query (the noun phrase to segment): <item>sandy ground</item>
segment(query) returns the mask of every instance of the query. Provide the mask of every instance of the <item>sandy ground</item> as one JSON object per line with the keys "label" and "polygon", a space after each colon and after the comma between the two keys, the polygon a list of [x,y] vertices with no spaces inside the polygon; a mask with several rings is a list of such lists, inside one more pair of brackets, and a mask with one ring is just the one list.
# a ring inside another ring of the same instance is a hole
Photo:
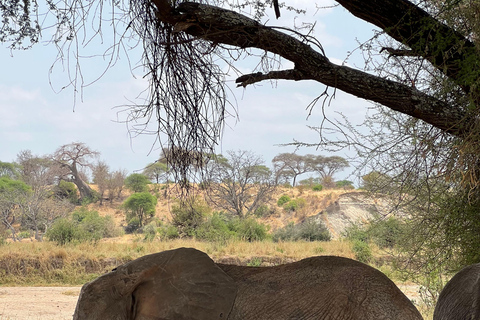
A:
{"label": "sandy ground", "polygon": [[72,319],[79,293],[81,288],[79,287],[0,287],[0,320],[57,320]]}
{"label": "sandy ground", "polygon": [[[71,320],[73,315],[81,287],[0,287],[0,320]],[[411,299],[417,298],[418,290],[418,286],[412,285],[399,285],[403,292]]]}

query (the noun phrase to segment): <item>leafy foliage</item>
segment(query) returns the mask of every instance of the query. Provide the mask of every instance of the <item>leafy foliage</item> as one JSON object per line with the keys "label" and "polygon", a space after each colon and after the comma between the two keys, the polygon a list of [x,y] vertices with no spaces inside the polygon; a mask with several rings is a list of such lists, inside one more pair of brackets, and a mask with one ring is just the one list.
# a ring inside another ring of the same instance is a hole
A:
{"label": "leafy foliage", "polygon": [[134,192],[145,192],[148,190],[147,187],[148,183],[149,185],[149,180],[145,175],[137,173],[135,173],[126,177],[126,178],[124,183],[127,188]]}
{"label": "leafy foliage", "polygon": [[85,207],[81,207],[73,212],[70,218],[60,218],[55,221],[51,228],[48,229],[46,235],[49,240],[55,242],[59,245],[64,245],[70,242],[95,242],[103,238],[118,236],[120,232],[115,226],[113,219],[109,216],[101,217],[97,211],[89,210]]}
{"label": "leafy foliage", "polygon": [[77,189],[74,183],[65,181],[66,180],[60,180],[58,185],[56,186],[55,187],[54,191],[56,196],[61,199],[67,199],[73,204],[79,204],[79,198]]}
{"label": "leafy foliage", "polygon": [[279,206],[283,206],[284,204],[289,202],[290,200],[291,202],[291,198],[287,195],[282,195],[277,201],[277,205]]}
{"label": "leafy foliage", "polygon": [[276,230],[273,235],[273,241],[297,241],[301,240],[306,241],[330,241],[331,237],[330,233],[326,227],[321,221],[317,221],[313,219],[308,219],[303,222],[296,225],[292,222],[283,228]]}
{"label": "leafy foliage", "polygon": [[186,201],[178,203],[173,206],[171,211],[173,219],[171,224],[176,227],[181,237],[182,236],[186,236],[193,237],[195,234],[197,228],[201,226],[204,222],[207,214],[211,213],[211,209],[202,201],[196,198],[191,198]]}
{"label": "leafy foliage", "polygon": [[144,225],[145,221],[154,216],[157,202],[157,198],[149,193],[147,192],[139,192],[133,194],[123,202],[122,206],[126,213],[127,221],[131,221],[132,218],[138,218],[139,224],[140,227]]}

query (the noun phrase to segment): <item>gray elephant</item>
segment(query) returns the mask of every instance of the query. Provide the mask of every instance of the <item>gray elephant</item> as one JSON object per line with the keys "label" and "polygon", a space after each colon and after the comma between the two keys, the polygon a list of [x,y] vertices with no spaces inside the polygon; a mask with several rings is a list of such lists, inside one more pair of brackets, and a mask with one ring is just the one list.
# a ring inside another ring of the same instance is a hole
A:
{"label": "gray elephant", "polygon": [[450,280],[445,286],[439,296],[434,312],[433,320],[480,320],[480,264],[474,264],[464,268],[455,275]]}
{"label": "gray elephant", "polygon": [[294,263],[271,267],[248,267],[219,264],[214,263],[205,253],[192,248],[181,248],[145,256],[125,264],[110,272],[83,286],[79,298],[73,320],[85,319],[92,320],[134,320],[201,320],[230,319],[241,320],[291,319],[358,320],[418,320],[422,319],[421,315],[405,295],[381,272],[364,264],[347,258],[324,256],[309,258]]}

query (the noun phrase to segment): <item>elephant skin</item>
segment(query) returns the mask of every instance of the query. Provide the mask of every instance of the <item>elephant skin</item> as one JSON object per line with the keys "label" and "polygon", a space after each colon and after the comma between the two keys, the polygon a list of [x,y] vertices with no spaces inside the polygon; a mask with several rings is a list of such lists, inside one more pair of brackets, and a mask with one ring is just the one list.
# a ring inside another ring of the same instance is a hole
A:
{"label": "elephant skin", "polygon": [[480,320],[480,263],[478,264],[474,264],[466,267],[453,276],[443,289],[439,296],[434,312],[433,320]]}
{"label": "elephant skin", "polygon": [[294,263],[271,267],[250,267],[216,264],[203,252],[190,248],[181,248],[145,256],[125,264],[87,284],[82,287],[73,320],[180,320],[184,319],[199,320],[214,320],[218,319],[239,320],[295,319],[350,320],[422,320],[421,315],[407,297],[381,272],[369,266],[347,258],[324,256],[308,258]]}

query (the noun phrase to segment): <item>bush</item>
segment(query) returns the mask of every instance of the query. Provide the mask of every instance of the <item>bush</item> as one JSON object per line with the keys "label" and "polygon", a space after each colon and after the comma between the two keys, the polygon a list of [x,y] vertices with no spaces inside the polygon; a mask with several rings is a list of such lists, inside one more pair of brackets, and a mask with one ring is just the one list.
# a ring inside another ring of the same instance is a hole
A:
{"label": "bush", "polygon": [[284,204],[289,202],[292,199],[287,195],[283,195],[278,199],[277,204],[280,207],[284,205]]}
{"label": "bush", "polygon": [[216,241],[225,242],[229,239],[235,236],[235,232],[229,229],[228,224],[229,220],[224,214],[220,213],[212,213],[214,214],[207,218],[205,222],[200,225],[195,231],[195,235],[197,239],[208,241]]}
{"label": "bush", "polygon": [[76,241],[78,242],[97,241],[103,238],[116,236],[120,234],[119,230],[115,226],[113,219],[109,216],[101,217],[97,211],[93,210],[88,210],[85,206],[73,212],[70,218],[64,218],[56,220],[50,229],[48,229],[46,235],[49,240],[55,242],[59,245],[63,245],[67,243]]}
{"label": "bush", "polygon": [[306,200],[302,198],[298,198],[298,199],[291,200],[283,205],[284,210],[288,212],[293,212],[298,210],[306,206]]}
{"label": "bush", "polygon": [[304,222],[296,225],[292,222],[283,228],[276,230],[273,236],[273,240],[277,242],[280,241],[297,241],[301,240],[306,241],[330,241],[331,237],[330,233],[326,227],[323,222],[319,221],[318,222],[313,219],[309,219]]}
{"label": "bush", "polygon": [[143,228],[144,240],[149,241],[153,241],[155,238],[157,234],[157,226],[155,222],[151,222]]}
{"label": "bush", "polygon": [[397,243],[403,235],[404,231],[404,223],[397,219],[393,217],[389,217],[388,219],[379,221],[373,223],[369,226],[368,231],[372,238],[373,242],[381,248],[393,248]]}
{"label": "bush", "polygon": [[47,231],[46,235],[50,241],[54,241],[59,245],[64,245],[67,243],[71,242],[76,239],[78,239],[78,233],[76,224],[71,220],[64,218],[62,218],[55,221],[53,225]]}
{"label": "bush", "polygon": [[326,227],[322,222],[317,222],[312,219],[308,219],[308,220],[300,224],[298,232],[298,238],[307,241],[330,241],[331,237],[330,233]]}
{"label": "bush", "polygon": [[321,184],[317,184],[313,186],[312,189],[314,191],[320,191],[324,188],[323,187]]}
{"label": "bush", "polygon": [[346,228],[344,232],[344,237],[353,242],[357,240],[360,241],[367,243],[370,241],[370,236],[366,229],[364,227],[360,227],[357,225],[353,225],[352,223],[352,225]]}
{"label": "bush", "polygon": [[161,240],[167,240],[179,238],[179,233],[176,227],[172,225],[168,224],[164,225],[161,225],[161,226],[157,228],[157,232]]}
{"label": "bush", "polygon": [[180,203],[172,207],[172,225],[176,227],[181,237],[182,236],[186,236],[191,237],[195,236],[195,231],[198,227],[204,223],[206,216],[211,210],[205,203],[197,199],[196,199],[187,203]]}
{"label": "bush", "polygon": [[127,225],[125,228],[125,232],[128,233],[132,233],[138,230],[141,226],[140,221],[138,217],[134,217],[129,220]]}
{"label": "bush", "polygon": [[268,235],[266,226],[258,222],[252,218],[246,218],[242,219],[236,218],[231,221],[229,225],[229,229],[235,232],[237,237],[242,240],[251,242],[256,241],[261,241],[267,239]]}
{"label": "bush", "polygon": [[354,240],[353,243],[352,251],[353,251],[355,255],[355,259],[361,262],[365,263],[369,263],[372,259],[373,256],[369,245],[365,242],[358,240]]}
{"label": "bush", "polygon": [[255,210],[254,215],[258,217],[265,217],[271,214],[272,210],[266,205],[261,205]]}
{"label": "bush", "polygon": [[57,197],[61,199],[66,199],[73,204],[79,204],[79,198],[77,190],[77,188],[74,183],[65,181],[64,180],[60,180],[59,184],[54,188],[54,192]]}

